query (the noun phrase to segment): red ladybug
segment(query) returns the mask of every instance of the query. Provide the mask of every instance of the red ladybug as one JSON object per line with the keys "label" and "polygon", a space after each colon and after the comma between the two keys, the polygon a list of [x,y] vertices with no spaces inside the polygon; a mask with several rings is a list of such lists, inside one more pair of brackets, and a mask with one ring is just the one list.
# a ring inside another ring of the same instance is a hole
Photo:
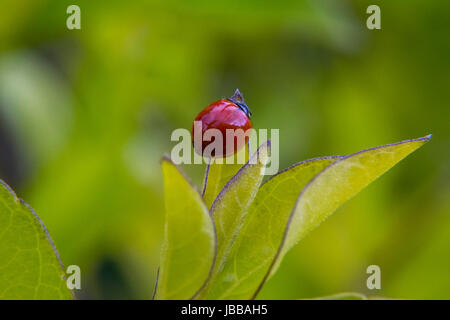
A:
{"label": "red ladybug", "polygon": [[[219,151],[210,153],[212,157],[227,157],[232,155],[242,148],[248,142],[248,135],[245,136],[245,144],[243,139],[238,139],[237,135],[234,138],[234,148],[227,148],[232,150],[227,150],[226,135],[226,129],[242,129],[244,132],[252,127],[252,124],[250,120],[252,113],[246,104],[242,95],[237,88],[234,94],[230,99],[222,99],[212,103],[197,115],[195,121],[202,121],[202,129],[201,136],[203,137],[206,130],[211,129],[218,129],[222,133],[223,141],[223,146],[222,153]],[[215,136],[212,137],[211,141],[205,141],[205,139],[196,143],[195,140],[199,138],[199,136],[196,137],[194,133],[194,126],[193,124],[192,133],[194,148],[197,153],[203,155],[206,147],[215,141]],[[206,153],[204,156],[208,156]]]}

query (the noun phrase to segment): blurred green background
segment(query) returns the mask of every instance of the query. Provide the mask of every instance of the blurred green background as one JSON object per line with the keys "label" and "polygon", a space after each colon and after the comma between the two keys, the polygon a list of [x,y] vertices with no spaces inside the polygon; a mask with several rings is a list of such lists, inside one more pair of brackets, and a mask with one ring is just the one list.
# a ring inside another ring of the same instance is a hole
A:
{"label": "blurred green background", "polygon": [[[171,151],[170,132],[176,128],[188,128],[199,111],[218,98],[231,95],[236,87],[242,90],[252,111],[255,128],[280,128],[280,169],[304,159],[327,155],[352,153],[366,148],[434,133],[432,141],[405,160],[343,207],[288,254],[277,274],[267,284],[258,298],[291,299],[312,297],[348,291],[398,298],[450,298],[450,116],[449,112],[450,84],[450,1],[385,1],[198,1],[81,1],[7,0],[2,2],[0,14],[0,176],[34,207],[50,231],[65,265],[75,264],[81,267],[83,288],[78,296],[86,299],[151,298],[157,267],[163,228],[162,184],[159,161],[163,154]],[[369,291],[366,287],[366,267],[372,264],[381,266],[382,290]],[[366,29],[366,7],[371,4],[380,4],[382,30]],[[81,6],[81,30],[68,30],[66,9],[71,3]],[[201,183],[204,166],[184,166],[197,186]]]}

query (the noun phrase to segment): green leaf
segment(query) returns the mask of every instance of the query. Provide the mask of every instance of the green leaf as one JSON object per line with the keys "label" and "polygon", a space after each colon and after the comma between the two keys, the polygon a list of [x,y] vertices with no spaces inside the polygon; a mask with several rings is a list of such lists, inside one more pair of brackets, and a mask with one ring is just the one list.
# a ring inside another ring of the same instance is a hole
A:
{"label": "green leaf", "polygon": [[235,239],[238,234],[243,221],[263,179],[266,166],[270,150],[270,141],[265,142],[267,143],[262,144],[256,152],[231,180],[227,183],[214,202],[211,209],[217,229],[218,247],[216,262],[212,276],[205,290],[200,296],[202,298],[207,297],[209,290],[215,290],[216,278],[219,274],[225,262],[230,249]]}
{"label": "green leaf", "polygon": [[247,217],[222,269],[210,291],[208,298],[213,299],[247,299],[251,297],[263,278],[276,252],[283,235],[290,213],[301,190],[315,175],[339,157],[324,157],[303,161],[281,172],[274,176],[261,186],[250,208]]}
{"label": "green leaf", "polygon": [[216,237],[214,223],[198,191],[194,188],[177,168],[169,159],[165,158],[162,162],[165,198],[166,214],[165,231],[161,254],[160,269],[156,294],[156,299],[188,299],[194,297],[206,282],[210,275],[214,262],[216,247]]}
{"label": "green leaf", "polygon": [[339,293],[327,296],[320,297],[308,299],[309,300],[368,300],[367,296],[364,295],[359,293],[353,292],[342,292],[344,293]]}
{"label": "green leaf", "polygon": [[391,300],[393,299],[383,297],[381,296],[367,296],[363,294],[355,292],[341,292],[343,293],[339,293],[327,296],[305,299],[303,300]]}
{"label": "green leaf", "polygon": [[[221,273],[220,286],[213,297],[224,299],[242,299],[255,298],[264,283],[277,268],[287,251],[317,226],[340,206],[389,169],[402,159],[428,141],[431,136],[378,147],[366,150],[338,159],[320,159],[304,162],[297,166],[281,173],[262,186],[251,208],[247,219],[229,254],[228,259]],[[294,193],[300,194],[292,204]],[[335,160],[332,164],[326,162]]]}
{"label": "green leaf", "polygon": [[314,178],[302,191],[292,212],[284,235],[284,239],[279,248],[279,256],[276,262],[275,270],[285,253],[343,204],[350,199],[408,155],[430,140],[431,135],[425,137],[373,148],[358,152],[333,163]]}
{"label": "green leaf", "polygon": [[48,233],[42,222],[30,206],[16,196],[6,183],[0,180],[0,299],[72,299],[72,292],[67,288],[64,270],[58,254]]}
{"label": "green leaf", "polygon": [[[203,195],[203,199],[209,209],[219,193],[230,179],[235,175],[244,164],[248,161],[249,157],[249,149],[247,144],[245,148],[243,148],[234,155],[224,159],[220,159],[222,158],[212,160],[210,164],[207,165],[204,182]],[[233,163],[229,163],[231,158],[233,158]],[[237,161],[241,159],[244,161]]]}

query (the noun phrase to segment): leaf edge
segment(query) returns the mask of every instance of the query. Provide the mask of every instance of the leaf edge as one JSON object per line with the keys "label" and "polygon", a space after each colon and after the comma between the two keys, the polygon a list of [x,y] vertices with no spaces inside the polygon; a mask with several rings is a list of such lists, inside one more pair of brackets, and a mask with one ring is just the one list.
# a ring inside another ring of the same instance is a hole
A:
{"label": "leaf edge", "polygon": [[[208,275],[201,286],[197,290],[192,297],[187,300],[192,300],[196,298],[199,294],[206,286],[210,279],[212,275],[216,262],[218,248],[218,244],[217,233],[215,222],[213,216],[211,212],[207,207],[202,195],[197,187],[193,184],[189,178],[181,168],[173,162],[171,158],[165,153],[159,163],[167,162],[174,166],[175,168],[191,187],[199,195],[201,202],[204,206],[207,212],[211,222],[213,228],[214,236],[214,249],[213,260],[209,270]],[[156,296],[159,280],[160,270],[160,266],[158,266],[156,280],[152,300],[156,300]]]}
{"label": "leaf edge", "polygon": [[333,162],[327,166],[309,181],[302,190],[299,195],[289,217],[281,242],[275,255],[263,279],[252,296],[251,300],[255,299],[268,279],[280,255],[286,241],[290,228],[293,216],[295,213],[295,209],[301,197],[306,189],[322,174],[331,167],[342,161],[362,153],[387,147],[399,145],[407,143],[412,142],[424,141],[424,143],[428,142],[432,138],[432,134],[425,135],[427,136],[414,139],[409,139],[394,143],[390,144],[386,144],[366,149],[361,150],[355,153],[344,156],[338,160]]}
{"label": "leaf edge", "polygon": [[[32,213],[34,219],[36,219],[45,235],[47,240],[52,248],[54,254],[58,262],[62,272],[62,276],[64,280],[67,280],[65,268],[55,244],[48,231],[48,230],[42,220],[36,212],[31,205],[30,205],[23,199],[18,197],[16,192],[2,179],[0,179],[0,185],[8,191],[12,197],[14,202],[19,204],[25,207],[28,211]],[[72,296],[72,298],[76,300],[76,296],[74,290],[68,288]]]}

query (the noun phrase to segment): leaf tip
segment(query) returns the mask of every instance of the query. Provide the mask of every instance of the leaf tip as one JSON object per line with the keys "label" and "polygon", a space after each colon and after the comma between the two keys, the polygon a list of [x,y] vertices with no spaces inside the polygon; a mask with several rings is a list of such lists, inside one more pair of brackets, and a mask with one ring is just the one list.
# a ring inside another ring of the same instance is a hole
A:
{"label": "leaf tip", "polygon": [[420,142],[421,144],[421,146],[430,141],[433,135],[434,134],[429,134],[427,135],[419,138],[403,141],[404,142]]}
{"label": "leaf tip", "polygon": [[168,154],[164,154],[160,161],[161,164],[165,162],[173,163],[169,155]]}
{"label": "leaf tip", "polygon": [[432,139],[433,134],[429,134],[427,135],[426,136],[415,139],[410,140],[412,141],[423,141],[425,143]]}
{"label": "leaf tip", "polygon": [[268,140],[259,146],[259,147],[253,156],[254,156],[260,153],[264,150],[264,148],[268,150],[270,153],[271,147],[271,139],[268,139]]}

